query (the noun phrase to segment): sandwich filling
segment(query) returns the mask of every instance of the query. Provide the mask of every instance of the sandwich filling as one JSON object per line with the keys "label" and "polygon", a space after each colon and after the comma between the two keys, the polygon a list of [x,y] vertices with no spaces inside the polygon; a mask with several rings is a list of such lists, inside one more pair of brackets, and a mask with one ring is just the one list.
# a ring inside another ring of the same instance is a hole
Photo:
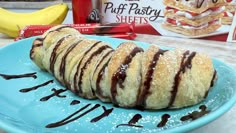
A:
{"label": "sandwich filling", "polygon": [[220,24],[220,20],[219,19],[210,21],[210,22],[197,26],[194,26],[186,23],[182,21],[175,20],[170,18],[167,18],[166,21],[166,23],[181,27],[185,29],[195,29],[196,30],[206,28],[210,25],[213,24]]}
{"label": "sandwich filling", "polygon": [[192,20],[196,19],[200,19],[206,17],[210,15],[216,15],[224,12],[225,8],[224,6],[222,7],[216,7],[210,8],[202,13],[200,14],[192,12],[186,11],[182,11],[175,8],[170,7],[166,7],[166,11],[172,11],[170,10],[174,11],[175,14],[179,16],[183,16],[187,18],[188,19]]}

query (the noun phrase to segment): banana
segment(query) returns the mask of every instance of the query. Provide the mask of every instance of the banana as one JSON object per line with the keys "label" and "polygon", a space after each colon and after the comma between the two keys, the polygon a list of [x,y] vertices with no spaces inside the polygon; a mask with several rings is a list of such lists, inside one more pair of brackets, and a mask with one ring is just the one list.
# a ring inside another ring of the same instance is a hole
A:
{"label": "banana", "polygon": [[0,9],[0,33],[2,33],[7,35],[10,37],[17,37],[19,33],[19,31],[28,25],[46,25],[53,24],[51,25],[61,24],[64,20],[68,12],[68,8],[67,4],[63,3],[60,4],[54,5],[53,5],[37,11],[29,13],[18,13],[14,12],[1,8]]}

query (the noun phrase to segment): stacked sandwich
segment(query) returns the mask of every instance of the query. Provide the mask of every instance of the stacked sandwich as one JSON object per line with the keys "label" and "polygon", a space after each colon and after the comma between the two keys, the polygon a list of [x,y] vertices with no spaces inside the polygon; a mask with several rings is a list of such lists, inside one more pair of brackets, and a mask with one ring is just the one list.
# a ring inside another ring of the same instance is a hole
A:
{"label": "stacked sandwich", "polygon": [[226,8],[224,13],[224,17],[222,19],[222,24],[229,25],[231,25],[233,20],[234,14],[235,16],[236,6],[236,0],[226,0],[227,3]]}
{"label": "stacked sandwich", "polygon": [[162,26],[166,29],[174,32],[189,36],[197,36],[207,34],[215,31],[219,28],[221,27],[221,18],[223,17],[223,13],[225,9],[226,2],[223,0],[163,0],[163,2],[166,7],[164,14],[166,20]]}

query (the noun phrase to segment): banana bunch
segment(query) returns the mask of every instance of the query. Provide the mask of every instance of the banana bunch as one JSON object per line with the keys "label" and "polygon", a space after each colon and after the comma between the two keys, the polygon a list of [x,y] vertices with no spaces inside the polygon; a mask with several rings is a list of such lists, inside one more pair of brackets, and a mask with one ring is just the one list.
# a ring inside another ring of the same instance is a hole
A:
{"label": "banana bunch", "polygon": [[64,20],[66,16],[68,11],[68,7],[67,4],[63,3],[55,5],[53,5],[37,11],[29,13],[18,13],[14,12],[1,8],[0,9],[0,33],[2,33],[7,35],[10,37],[17,37],[19,33],[19,31],[28,25],[46,25],[53,24],[51,25],[61,24]]}

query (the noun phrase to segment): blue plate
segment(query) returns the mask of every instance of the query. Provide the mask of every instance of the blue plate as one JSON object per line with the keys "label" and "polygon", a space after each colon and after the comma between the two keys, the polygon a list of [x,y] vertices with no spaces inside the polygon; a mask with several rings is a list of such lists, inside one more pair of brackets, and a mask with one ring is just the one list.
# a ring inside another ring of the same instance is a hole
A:
{"label": "blue plate", "polygon": [[[25,78],[6,80],[0,77],[0,128],[6,131],[19,133],[24,132],[99,132],[151,132],[182,132],[191,130],[207,124],[222,115],[234,105],[236,101],[236,71],[229,66],[218,60],[213,59],[214,65],[218,73],[218,79],[215,85],[211,90],[206,100],[197,105],[181,109],[175,110],[146,111],[142,111],[134,109],[128,109],[113,107],[112,104],[107,104],[103,103],[98,100],[87,100],[76,96],[68,90],[59,94],[67,97],[59,97],[55,96],[45,101],[40,101],[40,99],[53,93],[52,92],[51,88],[64,89],[51,75],[46,72],[40,70],[29,58],[29,52],[34,38],[30,38],[28,39],[22,40],[6,46],[0,49],[0,73],[9,74],[22,74],[26,73],[37,72],[37,78]],[[83,114],[79,119],[62,126],[54,128],[45,128],[46,125],[59,121],[85,106],[85,105],[90,104],[90,106],[73,117]],[[210,113],[196,120],[183,122],[179,119],[185,115],[196,110],[199,110],[199,106],[205,104],[210,111]],[[94,36],[88,36],[88,37],[111,43],[113,47],[117,47],[120,43],[125,41],[125,40]],[[56,82],[52,83],[33,91],[26,93],[19,92],[19,90],[41,84],[52,79]],[[116,126],[120,124],[127,124],[137,113],[143,116],[134,124],[137,125],[142,126],[142,128],[137,127],[121,126],[117,128]],[[160,121],[162,115],[166,113],[171,115],[171,116],[165,127],[158,128],[157,125]],[[114,108],[112,112],[107,116],[96,122],[91,122],[92,119],[104,113],[103,106],[107,109]],[[101,106],[86,114],[87,111],[97,104],[100,104]],[[142,42],[137,42],[137,44],[146,49],[149,45]],[[80,103],[73,106],[69,104],[74,100],[79,100]]]}

